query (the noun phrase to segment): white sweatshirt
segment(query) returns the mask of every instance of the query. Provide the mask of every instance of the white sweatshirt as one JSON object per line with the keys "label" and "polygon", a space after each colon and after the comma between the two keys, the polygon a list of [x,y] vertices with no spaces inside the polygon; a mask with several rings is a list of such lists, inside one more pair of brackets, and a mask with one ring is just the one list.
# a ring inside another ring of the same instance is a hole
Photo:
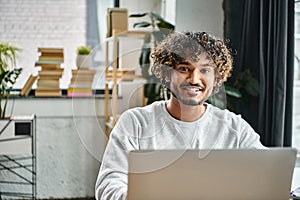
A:
{"label": "white sweatshirt", "polygon": [[128,168],[127,157],[127,153],[132,150],[147,149],[205,149],[238,148],[266,148],[261,144],[259,136],[246,121],[242,119],[240,115],[237,115],[227,110],[222,110],[207,103],[207,109],[203,116],[199,119],[193,122],[185,122],[177,120],[170,115],[167,110],[165,101],[158,101],[148,106],[130,109],[124,112],[120,117],[116,125],[112,130],[103,158],[96,184],[96,199],[111,199],[115,200],[120,199],[126,199],[127,193],[127,172]]}

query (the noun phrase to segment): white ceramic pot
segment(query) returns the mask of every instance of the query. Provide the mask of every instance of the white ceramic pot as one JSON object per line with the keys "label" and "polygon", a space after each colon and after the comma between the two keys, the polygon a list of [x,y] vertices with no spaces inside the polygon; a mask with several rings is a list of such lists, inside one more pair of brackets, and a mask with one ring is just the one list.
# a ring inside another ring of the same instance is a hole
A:
{"label": "white ceramic pot", "polygon": [[89,55],[77,55],[76,62],[77,67],[82,69],[86,69],[90,68],[91,64],[91,56]]}

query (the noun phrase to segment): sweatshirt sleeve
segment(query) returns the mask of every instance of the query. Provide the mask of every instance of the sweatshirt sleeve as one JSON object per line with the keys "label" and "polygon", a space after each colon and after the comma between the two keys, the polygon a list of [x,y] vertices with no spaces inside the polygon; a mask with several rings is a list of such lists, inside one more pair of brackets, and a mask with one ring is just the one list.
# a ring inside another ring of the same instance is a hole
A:
{"label": "sweatshirt sleeve", "polygon": [[261,144],[259,133],[258,135],[251,126],[243,119],[241,119],[241,131],[240,129],[241,136],[240,147],[238,148],[247,148],[264,149],[268,147],[263,146],[262,142]]}
{"label": "sweatshirt sleeve", "polygon": [[132,150],[137,149],[137,142],[132,139],[133,135],[137,133],[137,126],[130,114],[130,112],[126,111],[120,117],[116,125],[111,132],[104,154],[99,172],[96,183],[95,190],[96,191],[95,196],[97,200],[106,200],[110,199],[119,200],[123,200],[127,198],[128,166],[127,156],[128,152]]}

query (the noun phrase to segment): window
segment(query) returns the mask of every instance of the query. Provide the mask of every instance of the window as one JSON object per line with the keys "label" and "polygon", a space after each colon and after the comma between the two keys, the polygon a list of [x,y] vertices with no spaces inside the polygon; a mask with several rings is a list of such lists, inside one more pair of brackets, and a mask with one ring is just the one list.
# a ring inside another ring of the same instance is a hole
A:
{"label": "window", "polygon": [[[300,38],[300,11],[299,2],[297,3],[296,1],[295,6],[295,38],[298,39]],[[298,8],[297,6],[298,3]]]}
{"label": "window", "polygon": [[299,151],[300,149],[300,110],[298,105],[300,105],[300,1],[295,1],[295,45],[294,74],[294,100],[293,105],[294,103],[293,110],[293,139],[292,143],[293,147],[296,147]]}
{"label": "window", "polygon": [[300,148],[300,107],[299,109],[300,101],[300,48],[300,2],[299,0],[295,0],[295,35],[294,39],[295,37],[294,45],[295,43],[294,56],[294,87],[293,112],[293,125],[292,142],[292,146],[298,149],[298,157],[296,163],[296,167],[294,171],[292,186],[292,190],[298,188],[300,184],[299,179],[300,181],[300,164],[299,166],[300,160],[299,156]]}

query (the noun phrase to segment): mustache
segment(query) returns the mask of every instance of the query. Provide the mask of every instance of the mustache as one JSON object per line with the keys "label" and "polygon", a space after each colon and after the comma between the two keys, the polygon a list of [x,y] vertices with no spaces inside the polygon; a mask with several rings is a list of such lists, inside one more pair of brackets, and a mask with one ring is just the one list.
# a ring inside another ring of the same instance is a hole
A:
{"label": "mustache", "polygon": [[194,84],[187,82],[180,84],[180,87],[191,87],[189,86],[195,87],[199,87],[203,88],[205,86],[198,84]]}

